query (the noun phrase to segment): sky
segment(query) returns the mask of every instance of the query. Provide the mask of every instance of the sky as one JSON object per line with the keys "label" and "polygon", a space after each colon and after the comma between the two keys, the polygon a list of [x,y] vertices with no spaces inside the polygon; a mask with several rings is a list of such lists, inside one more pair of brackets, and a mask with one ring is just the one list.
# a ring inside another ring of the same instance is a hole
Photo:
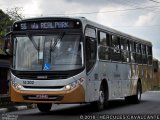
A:
{"label": "sky", "polygon": [[17,7],[21,7],[22,8],[20,12],[21,12],[25,19],[26,18],[32,17],[49,16],[82,16],[93,21],[120,31],[137,37],[152,42],[153,46],[153,57],[159,59],[160,61],[160,53],[159,55],[160,49],[160,0],[0,0],[0,8],[4,11]]}

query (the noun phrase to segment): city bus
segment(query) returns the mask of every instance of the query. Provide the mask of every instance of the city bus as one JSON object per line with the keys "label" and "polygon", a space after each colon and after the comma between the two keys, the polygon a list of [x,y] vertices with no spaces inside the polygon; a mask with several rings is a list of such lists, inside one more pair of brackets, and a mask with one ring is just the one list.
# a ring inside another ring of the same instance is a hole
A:
{"label": "city bus", "polygon": [[11,101],[18,102],[35,103],[41,112],[47,112],[51,110],[52,104],[76,104],[91,103],[96,110],[103,110],[108,105],[108,101],[110,100],[122,98],[133,103],[139,103],[141,100],[141,94],[151,88],[151,83],[153,75],[152,58],[152,46],[151,42],[129,35],[94,22],[83,17],[42,17],[40,18],[31,18],[15,22],[12,27],[12,31],[6,35],[6,41],[5,50],[11,57],[11,72],[10,87]]}

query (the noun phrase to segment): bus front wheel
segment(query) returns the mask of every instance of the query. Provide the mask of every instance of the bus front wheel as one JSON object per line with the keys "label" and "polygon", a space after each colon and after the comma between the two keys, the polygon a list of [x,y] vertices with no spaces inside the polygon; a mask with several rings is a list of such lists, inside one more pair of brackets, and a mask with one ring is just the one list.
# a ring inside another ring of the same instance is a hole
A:
{"label": "bus front wheel", "polygon": [[38,109],[42,112],[49,112],[52,106],[52,104],[50,103],[38,103],[37,105]]}
{"label": "bus front wheel", "polygon": [[100,111],[104,109],[106,102],[106,97],[105,90],[102,84],[99,91],[99,100],[92,103],[93,106],[95,111]]}

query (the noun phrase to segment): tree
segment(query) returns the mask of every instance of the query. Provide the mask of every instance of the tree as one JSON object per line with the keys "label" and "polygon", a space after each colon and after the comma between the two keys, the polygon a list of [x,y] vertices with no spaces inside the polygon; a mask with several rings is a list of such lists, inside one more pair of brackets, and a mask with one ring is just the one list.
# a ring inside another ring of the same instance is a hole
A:
{"label": "tree", "polygon": [[10,27],[13,22],[13,19],[12,21],[10,17],[7,13],[6,15],[0,8],[0,54],[4,54],[3,50],[2,52],[4,44],[4,39],[3,39],[5,35],[7,27],[8,27],[9,25]]}
{"label": "tree", "polygon": [[8,32],[7,30],[9,27],[10,29],[14,21],[21,20],[23,18],[21,13],[20,13],[22,10],[22,8],[16,7],[15,8],[9,9],[8,8],[7,13],[3,12],[0,8],[0,54],[4,54],[4,52],[2,51],[4,44],[4,37],[7,32]]}
{"label": "tree", "polygon": [[13,21],[9,15],[4,13],[0,8],[0,38],[1,40],[4,36],[6,31],[4,31],[8,28],[7,27],[12,25]]}
{"label": "tree", "polygon": [[7,9],[7,13],[11,18],[14,22],[15,21],[21,20],[25,17],[21,15],[23,14],[20,12],[22,12],[22,8],[20,7],[14,7],[16,8]]}
{"label": "tree", "polygon": [[21,20],[23,18],[22,15],[21,10],[22,12],[22,8],[18,7],[14,7],[16,8],[7,9],[6,13],[4,12],[0,9],[0,39],[3,38],[6,32],[7,28],[8,27],[12,25],[14,21]]}

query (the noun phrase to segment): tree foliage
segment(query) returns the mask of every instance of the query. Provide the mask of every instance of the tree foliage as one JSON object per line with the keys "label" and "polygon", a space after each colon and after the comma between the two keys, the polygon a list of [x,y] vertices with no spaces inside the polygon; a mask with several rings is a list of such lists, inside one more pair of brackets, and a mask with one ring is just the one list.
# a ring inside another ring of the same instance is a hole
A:
{"label": "tree foliage", "polygon": [[16,8],[7,9],[7,13],[11,18],[14,22],[15,21],[22,20],[23,19],[22,12],[21,14],[22,8],[20,7],[14,7]]}
{"label": "tree foliage", "polygon": [[0,39],[4,37],[5,33],[5,31],[7,28],[7,27],[12,25],[13,21],[9,15],[5,13],[1,10],[0,11]]}
{"label": "tree foliage", "polygon": [[6,13],[0,9],[0,55],[1,55],[3,54],[4,56],[4,52],[1,50],[3,50],[4,42],[4,37],[7,32],[10,32],[6,30],[9,29],[10,29],[11,25],[12,27],[13,22],[18,20],[22,19],[22,14],[20,14],[20,12],[22,8],[16,7],[15,8],[9,9],[6,11]]}
{"label": "tree foliage", "polygon": [[23,18],[21,13],[22,9],[23,8],[17,7],[9,9],[7,9],[5,14],[5,12],[3,12],[0,8],[0,36],[1,38],[4,37],[4,36],[6,32],[7,27],[11,26],[12,25],[14,21],[21,20]]}

